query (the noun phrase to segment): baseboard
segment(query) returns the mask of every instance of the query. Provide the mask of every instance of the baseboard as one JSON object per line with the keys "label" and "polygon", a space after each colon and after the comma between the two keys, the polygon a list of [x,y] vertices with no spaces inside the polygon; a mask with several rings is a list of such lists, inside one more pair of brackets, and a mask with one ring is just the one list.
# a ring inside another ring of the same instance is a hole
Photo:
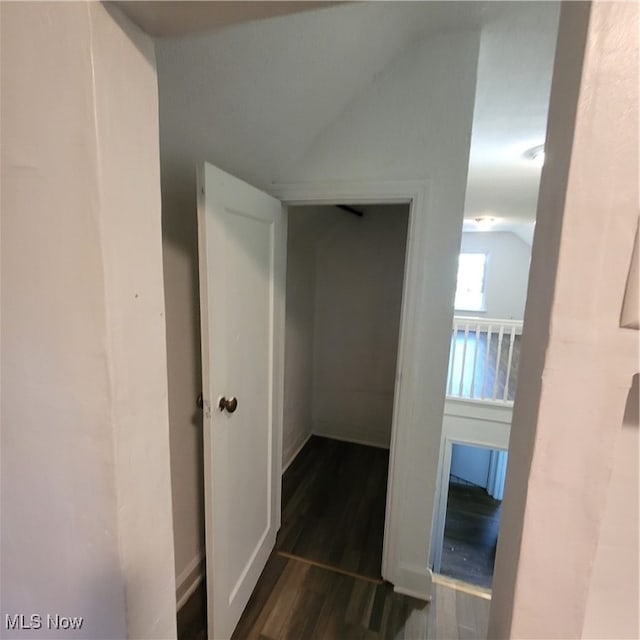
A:
{"label": "baseboard", "polygon": [[282,474],[286,473],[285,472],[293,462],[300,452],[304,447],[307,443],[313,434],[309,433],[302,441],[301,443],[294,451],[290,456],[287,462],[283,464],[282,470]]}
{"label": "baseboard", "polygon": [[319,430],[314,430],[311,434],[317,436],[335,440],[368,446],[387,450],[390,448],[389,444],[382,444],[366,440],[366,439],[355,438],[340,436],[330,433],[323,432]]}
{"label": "baseboard", "polygon": [[183,571],[176,578],[176,609],[179,610],[186,603],[189,598],[197,589],[204,577],[205,573],[205,559],[203,554],[198,553],[187,565]]}
{"label": "baseboard", "polygon": [[443,575],[434,573],[432,579],[434,584],[445,586],[453,589],[459,591],[485,599],[490,600],[492,599],[492,590],[487,588],[482,587]]}
{"label": "baseboard", "polygon": [[433,596],[427,595],[423,592],[404,588],[400,586],[394,586],[394,592],[403,595],[407,596],[427,602],[431,602]]}
{"label": "baseboard", "polygon": [[400,562],[391,577],[395,592],[425,601],[430,602],[432,598],[432,573],[430,569],[418,564]]}

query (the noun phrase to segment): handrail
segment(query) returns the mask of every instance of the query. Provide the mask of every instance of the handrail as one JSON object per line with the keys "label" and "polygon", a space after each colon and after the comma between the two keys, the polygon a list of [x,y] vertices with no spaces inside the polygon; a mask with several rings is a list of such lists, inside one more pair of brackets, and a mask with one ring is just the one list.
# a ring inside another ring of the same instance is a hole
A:
{"label": "handrail", "polygon": [[523,326],[523,321],[521,320],[482,317],[478,316],[462,316],[456,315],[453,319],[454,326],[457,325],[465,324],[486,326],[490,324],[494,326],[501,325],[505,327],[515,327],[521,330]]}

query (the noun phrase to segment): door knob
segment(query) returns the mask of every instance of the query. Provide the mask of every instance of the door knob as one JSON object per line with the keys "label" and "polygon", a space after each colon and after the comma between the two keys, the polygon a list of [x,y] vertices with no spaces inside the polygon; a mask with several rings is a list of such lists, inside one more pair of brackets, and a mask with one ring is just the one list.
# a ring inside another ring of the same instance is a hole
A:
{"label": "door knob", "polygon": [[234,396],[229,399],[225,398],[226,397],[221,397],[218,405],[221,412],[225,410],[229,413],[233,413],[236,409],[238,405],[237,399]]}

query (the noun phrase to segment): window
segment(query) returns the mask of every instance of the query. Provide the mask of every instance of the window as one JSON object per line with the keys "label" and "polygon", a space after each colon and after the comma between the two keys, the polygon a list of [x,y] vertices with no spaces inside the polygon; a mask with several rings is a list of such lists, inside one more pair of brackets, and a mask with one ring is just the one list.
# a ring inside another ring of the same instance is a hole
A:
{"label": "window", "polygon": [[484,289],[487,254],[481,253],[460,253],[459,258],[457,280],[457,285],[455,297],[455,309],[465,311],[484,311]]}

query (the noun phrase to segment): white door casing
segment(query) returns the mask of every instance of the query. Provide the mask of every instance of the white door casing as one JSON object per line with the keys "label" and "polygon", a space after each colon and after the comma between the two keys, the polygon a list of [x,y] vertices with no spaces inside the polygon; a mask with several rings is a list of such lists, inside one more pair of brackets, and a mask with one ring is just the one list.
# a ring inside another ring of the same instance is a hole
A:
{"label": "white door casing", "polygon": [[[433,234],[429,233],[432,215],[429,203],[430,180],[409,180],[362,182],[345,181],[306,183],[279,183],[272,186],[271,193],[289,206],[338,204],[409,204],[409,222],[394,395],[382,565],[382,576],[394,585],[394,591],[426,600],[430,599],[432,586],[429,553],[435,496],[437,453],[433,465],[427,464],[434,440],[440,441],[440,430],[425,437],[425,417],[433,410],[429,396],[422,386],[426,371],[432,366],[431,358],[425,356],[434,337],[424,329],[432,302],[427,298],[424,284],[425,258],[430,253]],[[442,334],[448,342],[453,315],[452,307],[451,314],[442,321]],[[444,373],[442,401],[444,405]],[[442,368],[446,374],[446,362]]]}
{"label": "white door casing", "polygon": [[[286,249],[284,216],[281,202],[238,179],[204,162],[198,173],[198,228],[203,382],[206,558],[207,580],[208,636],[217,639],[230,638],[273,547],[280,520],[283,374],[284,298]],[[221,397],[237,398],[237,409],[232,413],[218,408]]]}
{"label": "white door casing", "polygon": [[451,467],[452,448],[454,444],[462,444],[504,451],[508,450],[513,410],[513,406],[505,403],[493,403],[464,399],[446,399],[443,421],[438,469],[438,482],[430,554],[430,561],[434,571],[439,574],[441,567],[442,553],[448,496],[449,478]]}

